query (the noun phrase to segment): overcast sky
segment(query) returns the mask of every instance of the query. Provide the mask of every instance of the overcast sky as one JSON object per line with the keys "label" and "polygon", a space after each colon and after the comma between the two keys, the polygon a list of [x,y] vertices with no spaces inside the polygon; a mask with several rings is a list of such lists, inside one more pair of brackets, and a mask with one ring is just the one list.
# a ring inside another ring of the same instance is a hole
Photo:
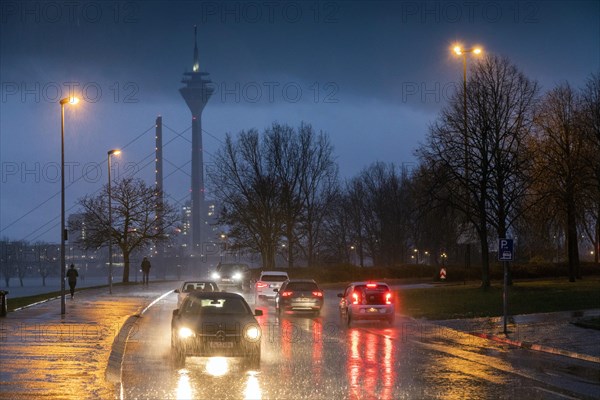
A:
{"label": "overcast sky", "polygon": [[107,180],[106,152],[117,147],[124,151],[114,162],[116,176],[134,171],[149,183],[153,182],[154,121],[161,114],[164,125],[165,188],[173,202],[182,203],[189,197],[191,147],[190,138],[191,115],[179,93],[183,72],[192,70],[194,25],[198,26],[200,70],[208,72],[216,90],[203,113],[205,160],[207,165],[226,134],[252,128],[263,129],[275,121],[297,126],[303,121],[330,135],[342,178],[352,177],[373,162],[382,161],[409,166],[414,163],[413,151],[424,139],[429,126],[462,80],[462,62],[449,52],[455,41],[467,46],[481,45],[486,53],[506,56],[529,77],[538,81],[544,91],[565,80],[577,88],[600,67],[600,1],[381,1],[211,2],[163,1],[0,2],[0,77],[2,86],[0,104],[0,237],[58,242],[60,217],[60,98],[68,96],[71,90],[84,101],[65,108],[66,213],[76,212],[76,199],[98,190]]}

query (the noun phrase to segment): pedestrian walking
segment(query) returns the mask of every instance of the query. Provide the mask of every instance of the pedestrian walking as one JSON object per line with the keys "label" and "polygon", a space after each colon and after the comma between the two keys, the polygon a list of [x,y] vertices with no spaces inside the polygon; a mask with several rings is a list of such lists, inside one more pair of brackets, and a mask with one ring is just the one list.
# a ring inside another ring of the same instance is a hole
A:
{"label": "pedestrian walking", "polygon": [[66,273],[66,277],[68,280],[69,288],[70,286],[71,299],[75,298],[74,297],[75,288],[77,283],[78,272],[75,268],[74,264],[71,264],[69,269],[68,269]]}
{"label": "pedestrian walking", "polygon": [[151,263],[145,256],[141,264],[141,268],[143,273],[142,282],[143,284],[148,285],[149,281],[149,274],[151,267]]}

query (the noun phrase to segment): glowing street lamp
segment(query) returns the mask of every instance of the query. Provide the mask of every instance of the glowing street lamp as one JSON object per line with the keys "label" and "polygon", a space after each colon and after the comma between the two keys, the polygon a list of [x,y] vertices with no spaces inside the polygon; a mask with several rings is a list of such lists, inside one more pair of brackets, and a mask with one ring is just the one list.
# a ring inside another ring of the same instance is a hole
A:
{"label": "glowing street lamp", "polygon": [[113,260],[112,247],[112,208],[111,185],[111,156],[120,154],[122,152],[117,149],[112,149],[107,152],[108,168],[108,203],[109,225],[109,239],[108,237],[109,245],[109,270],[108,274],[109,288],[109,293],[113,294],[112,293],[112,283],[113,269],[112,264]]}
{"label": "glowing street lamp", "polygon": [[61,265],[61,315],[64,315],[66,311],[65,290],[65,277],[66,273],[65,246],[66,235],[65,224],[65,180],[64,143],[64,105],[68,103],[73,105],[79,102],[78,98],[74,97],[68,97],[60,100],[61,112],[61,233],[60,231],[61,239],[60,253]]}
{"label": "glowing street lamp", "polygon": [[457,44],[453,49],[454,53],[459,56],[462,56],[463,62],[463,117],[465,144],[465,173],[467,182],[468,184],[469,173],[468,146],[467,115],[467,79],[466,75],[467,69],[467,54],[473,54],[478,55],[482,54],[482,49],[478,47],[468,49],[464,49]]}

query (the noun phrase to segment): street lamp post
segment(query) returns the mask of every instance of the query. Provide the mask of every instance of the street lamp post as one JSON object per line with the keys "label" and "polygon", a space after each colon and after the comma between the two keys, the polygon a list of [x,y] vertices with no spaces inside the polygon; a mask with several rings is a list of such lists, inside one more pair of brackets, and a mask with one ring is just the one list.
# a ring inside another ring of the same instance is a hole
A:
{"label": "street lamp post", "polygon": [[226,251],[227,243],[226,241],[227,237],[224,233],[221,233],[220,235],[221,241],[220,258],[220,262],[223,262],[223,253]]}
{"label": "street lamp post", "polygon": [[113,269],[112,264],[113,260],[112,247],[112,208],[111,185],[111,156],[120,154],[120,150],[112,149],[107,152],[108,168],[108,207],[109,227],[108,231],[109,255],[109,268],[108,275],[109,293],[113,294],[112,293]]}
{"label": "street lamp post", "polygon": [[468,49],[464,49],[459,46],[455,46],[453,49],[456,55],[462,56],[463,62],[463,120],[464,138],[465,178],[466,212],[467,216],[466,226],[467,230],[466,238],[467,240],[466,246],[465,263],[465,269],[469,268],[470,264],[470,235],[471,231],[470,226],[470,201],[469,186],[470,170],[469,161],[468,138],[467,109],[467,79],[466,75],[467,71],[467,53],[478,55],[482,53],[482,49],[478,47]]}
{"label": "street lamp post", "polygon": [[79,100],[75,97],[68,97],[60,100],[61,112],[61,229],[60,233],[61,239],[60,251],[61,269],[61,315],[64,315],[66,311],[65,290],[66,261],[65,252],[65,242],[66,238],[65,225],[65,176],[64,169],[65,171],[64,150],[64,105],[68,103],[71,104],[77,104]]}

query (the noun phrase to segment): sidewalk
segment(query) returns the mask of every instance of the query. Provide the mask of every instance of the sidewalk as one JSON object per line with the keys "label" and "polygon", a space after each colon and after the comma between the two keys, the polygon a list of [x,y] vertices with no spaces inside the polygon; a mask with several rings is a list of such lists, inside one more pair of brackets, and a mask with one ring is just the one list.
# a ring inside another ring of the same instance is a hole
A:
{"label": "sidewalk", "polygon": [[600,309],[583,311],[521,315],[510,317],[507,325],[508,335],[503,334],[503,317],[489,318],[461,319],[437,321],[432,321],[433,323],[469,333],[477,336],[519,347],[575,358],[600,364],[600,330],[581,327],[573,324],[583,318],[600,316]]}
{"label": "sidewalk", "polygon": [[124,286],[113,286],[113,294],[108,294],[108,288],[88,289],[77,292],[73,301],[67,295],[65,316],[60,315],[60,299],[55,299],[17,311],[8,313],[7,317],[0,319],[0,399],[26,399],[37,398],[68,399],[106,399],[119,397],[118,389],[106,378],[112,348],[124,347],[127,332],[131,328],[127,322],[129,317],[140,313],[149,303],[165,293],[178,287],[176,282],[160,282],[144,287],[140,285]]}

